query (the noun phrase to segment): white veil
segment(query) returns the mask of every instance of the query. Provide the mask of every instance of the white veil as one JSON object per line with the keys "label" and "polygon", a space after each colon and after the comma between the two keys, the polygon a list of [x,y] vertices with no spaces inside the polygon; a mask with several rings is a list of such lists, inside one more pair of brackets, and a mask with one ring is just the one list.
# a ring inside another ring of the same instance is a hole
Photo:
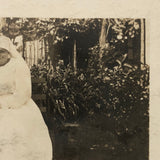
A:
{"label": "white veil", "polygon": [[5,36],[0,36],[0,48],[5,49],[10,52],[12,58],[20,58],[21,56],[16,49],[17,48],[13,45],[12,41],[7,37]]}

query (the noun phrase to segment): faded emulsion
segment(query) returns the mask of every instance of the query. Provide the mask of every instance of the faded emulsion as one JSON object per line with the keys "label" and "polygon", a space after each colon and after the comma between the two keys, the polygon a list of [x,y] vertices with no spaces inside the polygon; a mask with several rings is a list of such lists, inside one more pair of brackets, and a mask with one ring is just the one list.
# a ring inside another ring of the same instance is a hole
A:
{"label": "faded emulsion", "polygon": [[149,160],[149,71],[148,58],[146,54],[146,20],[137,18],[81,18],[77,19],[69,18],[16,18],[6,17],[0,19],[0,108],[0,159],[11,160],[27,160],[31,159],[38,160],[100,160]]}

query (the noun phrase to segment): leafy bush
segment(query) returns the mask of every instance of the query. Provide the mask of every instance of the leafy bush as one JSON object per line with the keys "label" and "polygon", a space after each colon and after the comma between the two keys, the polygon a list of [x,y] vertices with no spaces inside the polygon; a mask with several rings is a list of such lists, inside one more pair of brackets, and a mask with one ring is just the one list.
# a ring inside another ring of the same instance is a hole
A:
{"label": "leafy bush", "polygon": [[[72,122],[79,121],[88,127],[94,128],[101,133],[107,133],[102,138],[105,144],[108,143],[108,139],[112,139],[113,142],[113,136],[115,141],[108,145],[115,150],[112,151],[118,155],[121,150],[123,154],[126,153],[141,154],[147,156],[148,154],[148,139],[149,115],[148,111],[149,107],[149,68],[147,65],[140,69],[136,66],[132,66],[125,64],[119,65],[115,63],[117,59],[113,57],[111,58],[112,62],[111,68],[105,65],[105,59],[99,60],[99,47],[95,46],[91,51],[87,71],[78,70],[76,76],[71,66],[65,67],[62,60],[60,60],[55,70],[47,66],[48,65],[44,62],[37,66],[33,66],[31,70],[32,77],[43,77],[47,79],[47,83],[42,86],[42,92],[46,94],[48,98],[50,110],[50,114],[56,119],[57,126],[60,130],[63,125],[59,125],[59,122]],[[107,50],[103,50],[103,57],[105,55],[110,57],[110,53],[112,49]],[[88,135],[90,138],[90,131]],[[146,152],[142,154],[141,151]]]}
{"label": "leafy bush", "polygon": [[[51,112],[54,116],[62,121],[76,121],[83,117],[87,115],[91,116],[95,113],[102,113],[109,119],[113,119],[116,121],[116,125],[119,126],[123,123],[123,127],[119,127],[117,129],[117,133],[126,131],[130,127],[132,131],[135,127],[135,119],[138,123],[146,117],[148,117],[149,93],[149,70],[148,66],[144,66],[144,68],[140,69],[135,66],[126,65],[118,66],[117,64],[111,68],[105,66],[103,60],[99,62],[99,47],[96,46],[92,49],[87,70],[85,72],[78,70],[76,76],[71,66],[65,67],[62,60],[58,62],[58,65],[54,71],[53,68],[48,68],[45,62],[42,63],[38,66],[34,66],[31,70],[32,76],[39,77],[47,77],[47,84],[43,88],[44,93],[48,96]],[[107,50],[103,50],[103,58],[105,54],[110,57],[111,48]],[[117,58],[113,57],[109,59],[112,60],[112,64],[116,63],[116,59]],[[128,126],[128,121],[134,122],[133,124]],[[120,131],[119,128],[124,131]]]}

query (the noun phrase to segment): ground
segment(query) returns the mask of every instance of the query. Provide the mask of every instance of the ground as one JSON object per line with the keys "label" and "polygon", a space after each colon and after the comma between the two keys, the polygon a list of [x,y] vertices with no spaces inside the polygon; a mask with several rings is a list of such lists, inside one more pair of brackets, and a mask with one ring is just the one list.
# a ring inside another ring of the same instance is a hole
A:
{"label": "ground", "polygon": [[[78,123],[68,123],[62,128],[58,131],[53,132],[53,128],[51,126],[51,122],[49,127],[50,129],[50,133],[51,137],[54,142],[54,159],[57,160],[148,160],[148,133],[145,134],[140,132],[135,134],[131,136],[125,135],[123,139],[119,137],[112,131],[110,126],[109,126],[107,121],[102,120],[98,118],[98,123],[91,119],[86,118],[82,121]],[[102,123],[99,123],[100,121],[104,121]]]}

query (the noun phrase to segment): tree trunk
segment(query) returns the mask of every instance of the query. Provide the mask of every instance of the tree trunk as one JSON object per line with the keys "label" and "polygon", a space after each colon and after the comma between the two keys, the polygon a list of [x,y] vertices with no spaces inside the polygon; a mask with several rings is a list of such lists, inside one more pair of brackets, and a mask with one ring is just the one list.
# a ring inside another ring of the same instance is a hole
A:
{"label": "tree trunk", "polygon": [[52,62],[54,70],[56,67],[55,54],[54,46],[53,41],[53,36],[51,35],[48,36],[48,39],[47,44],[48,44],[47,48],[48,46],[47,50],[48,54],[47,52],[48,56],[46,58],[47,61],[48,57],[49,56]]}
{"label": "tree trunk", "polygon": [[141,21],[141,43],[140,54],[140,58],[141,66],[142,68],[143,64],[145,64],[145,20],[143,19],[139,20]]}
{"label": "tree trunk", "polygon": [[26,48],[25,44],[24,35],[22,41],[23,41],[23,45],[22,56],[25,60],[26,57],[25,56],[25,46]]}
{"label": "tree trunk", "polygon": [[49,46],[48,39],[46,38],[44,38],[44,42],[45,46],[44,45],[45,49],[45,61],[47,61],[49,54]]}
{"label": "tree trunk", "polygon": [[101,46],[102,48],[105,44],[106,40],[106,19],[103,19],[102,23],[100,36],[99,41],[100,48]]}
{"label": "tree trunk", "polygon": [[101,61],[102,55],[102,49],[107,45],[108,47],[109,44],[107,39],[105,38],[107,38],[110,27],[110,23],[108,20],[108,26],[106,30],[106,27],[107,23],[106,19],[103,19],[102,24],[100,36],[99,41],[100,51],[100,55],[99,56]]}
{"label": "tree trunk", "polygon": [[60,44],[58,43],[54,43],[54,36],[50,35],[48,37],[48,46],[49,52],[48,56],[49,56],[52,63],[54,69],[56,69],[56,67],[60,59],[61,51]]}
{"label": "tree trunk", "polygon": [[76,39],[74,42],[74,47],[73,60],[73,64],[74,72],[76,75],[77,71],[77,65],[76,61],[77,57],[76,48]]}

